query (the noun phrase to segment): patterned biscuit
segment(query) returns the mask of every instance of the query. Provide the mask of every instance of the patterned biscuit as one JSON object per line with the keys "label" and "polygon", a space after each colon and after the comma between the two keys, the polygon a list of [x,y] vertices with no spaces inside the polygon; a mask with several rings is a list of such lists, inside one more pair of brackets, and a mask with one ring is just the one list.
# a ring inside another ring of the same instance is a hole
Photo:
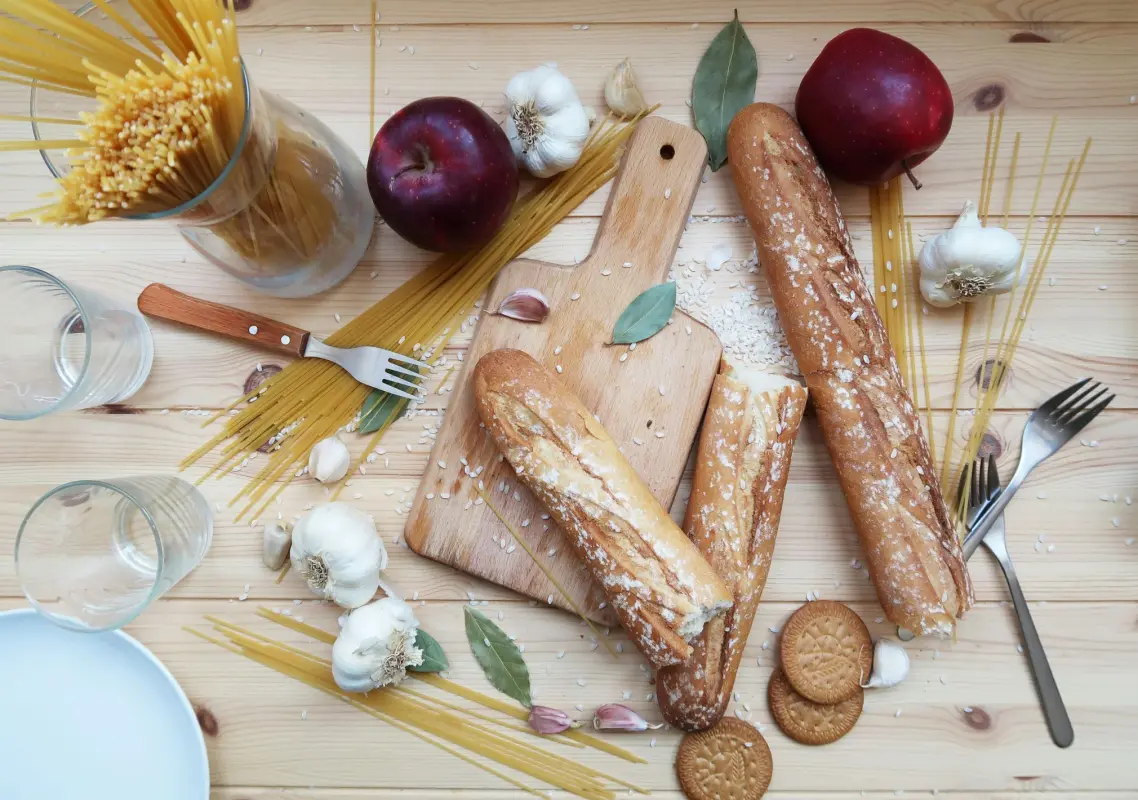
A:
{"label": "patterned biscuit", "polygon": [[793,740],[806,745],[821,745],[831,743],[841,738],[853,728],[863,709],[864,691],[859,686],[854,696],[834,705],[817,704],[796,693],[788,681],[784,671],[777,670],[772,674],[768,689],[768,703],[773,718],[782,731]]}
{"label": "patterned biscuit", "polygon": [[773,773],[773,762],[770,750],[764,738],[752,725],[735,718],[727,717],[705,731],[687,734],[681,742],[676,763],[677,776],[685,796],[691,800],[758,800],[767,792]]}
{"label": "patterned biscuit", "polygon": [[787,679],[796,692],[807,699],[820,704],[834,704],[855,696],[871,674],[873,646],[869,631],[860,617],[845,605],[832,601],[814,601],[802,606],[790,617],[782,632],[780,655]]}

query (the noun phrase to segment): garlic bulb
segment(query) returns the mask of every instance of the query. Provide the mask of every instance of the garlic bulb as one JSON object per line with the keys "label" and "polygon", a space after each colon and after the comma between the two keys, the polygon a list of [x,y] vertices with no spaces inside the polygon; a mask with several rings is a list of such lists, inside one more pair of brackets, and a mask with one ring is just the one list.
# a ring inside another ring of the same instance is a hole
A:
{"label": "garlic bulb", "polygon": [[308,464],[310,474],[320,482],[325,483],[338,481],[346,475],[351,461],[351,457],[347,447],[338,437],[333,436],[318,442],[311,450]]}
{"label": "garlic bulb", "polygon": [[879,639],[875,645],[871,678],[861,686],[864,688],[887,688],[897,685],[907,677],[910,665],[910,661],[905,649],[898,644],[886,639]]}
{"label": "garlic bulb", "polygon": [[292,539],[292,535],[287,525],[278,521],[270,521],[264,526],[263,541],[263,562],[268,569],[276,571],[281,569],[289,557]]}
{"label": "garlic bulb", "polygon": [[340,633],[333,646],[332,657],[333,676],[338,686],[348,692],[363,692],[400,682],[406,677],[406,667],[423,664],[423,652],[415,646],[418,624],[409,605],[397,597],[389,596],[351,611],[342,622]]}
{"label": "garlic bulb", "polygon": [[294,529],[291,550],[291,562],[294,569],[304,577],[313,593],[346,608],[357,608],[371,600],[380,584],[380,571],[386,568],[388,560],[387,552],[376,531],[374,524],[366,514],[345,503],[333,502],[316,507],[299,520]]}
{"label": "garlic bulb", "polygon": [[550,177],[573,166],[580,157],[589,132],[589,117],[571,82],[552,65],[542,65],[532,70],[515,75],[507,84],[506,95],[511,109],[506,121],[506,133],[517,158],[532,175],[542,178]]}
{"label": "garlic bulb", "polygon": [[947,307],[982,296],[1010,292],[1018,278],[1021,260],[1021,247],[1014,235],[999,226],[984,227],[978,217],[976,204],[968,200],[954,226],[925,243],[919,257],[921,275],[920,286],[922,295],[932,306]]}
{"label": "garlic bulb", "polygon": [[606,103],[612,111],[624,117],[632,117],[648,109],[648,105],[639,87],[629,58],[625,58],[613,70],[606,81],[604,89]]}

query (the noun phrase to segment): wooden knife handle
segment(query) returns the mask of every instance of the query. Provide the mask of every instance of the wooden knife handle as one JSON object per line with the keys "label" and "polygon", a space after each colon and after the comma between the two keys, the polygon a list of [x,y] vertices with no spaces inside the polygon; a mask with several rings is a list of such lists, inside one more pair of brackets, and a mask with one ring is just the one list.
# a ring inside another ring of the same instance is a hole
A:
{"label": "wooden knife handle", "polygon": [[298,357],[303,356],[310,335],[307,331],[249,312],[192,297],[162,284],[154,283],[145,288],[138,298],[138,308],[143,314],[257,344],[267,349]]}

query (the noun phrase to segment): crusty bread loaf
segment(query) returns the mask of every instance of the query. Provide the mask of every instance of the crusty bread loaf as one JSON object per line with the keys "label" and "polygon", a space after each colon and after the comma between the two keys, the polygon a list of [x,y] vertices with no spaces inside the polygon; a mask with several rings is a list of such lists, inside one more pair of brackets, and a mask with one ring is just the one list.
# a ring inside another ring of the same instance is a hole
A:
{"label": "crusty bread loaf", "polygon": [[868,563],[880,602],[891,621],[918,634],[952,634],[956,619],[972,604],[972,588],[955,531],[950,523],[915,409],[903,385],[895,356],[853,252],[851,241],[828,182],[799,127],[785,111],[771,104],[752,104],[733,119],[728,134],[728,154],[736,186],[758,246],[758,250],[788,342],[803,373]]}
{"label": "crusty bread loaf", "polygon": [[663,667],[683,661],[692,653],[688,642],[702,631],[707,621],[730,608],[732,601],[730,592],[626,460],[613,439],[573,393],[564,386],[556,376],[523,351],[502,349],[485,354],[476,365],[473,380],[474,399],[479,414],[498,447],[521,479],[544,504],[605,593],[637,647],[654,666]]}
{"label": "crusty bread loaf", "polygon": [[692,643],[693,655],[681,664],[657,671],[657,698],[666,721],[684,730],[704,730],[720,720],[728,703],[746,643],[770,567],[794,442],[806,402],[806,390],[796,381],[779,375],[754,372],[724,364],[715,379],[698,446],[693,484],[684,529],[732,593],[736,604],[725,615],[712,619]]}

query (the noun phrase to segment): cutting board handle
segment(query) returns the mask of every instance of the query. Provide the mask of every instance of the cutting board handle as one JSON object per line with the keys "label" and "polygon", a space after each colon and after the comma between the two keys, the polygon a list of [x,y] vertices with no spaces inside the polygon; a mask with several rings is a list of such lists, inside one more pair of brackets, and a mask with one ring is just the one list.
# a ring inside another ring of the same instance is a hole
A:
{"label": "cutting board handle", "polygon": [[621,264],[631,261],[638,279],[647,286],[660,281],[667,274],[690,213],[707,159],[706,145],[701,135],[691,128],[657,117],[649,117],[639,123],[626,149],[618,175],[612,188],[601,227],[590,258]]}

